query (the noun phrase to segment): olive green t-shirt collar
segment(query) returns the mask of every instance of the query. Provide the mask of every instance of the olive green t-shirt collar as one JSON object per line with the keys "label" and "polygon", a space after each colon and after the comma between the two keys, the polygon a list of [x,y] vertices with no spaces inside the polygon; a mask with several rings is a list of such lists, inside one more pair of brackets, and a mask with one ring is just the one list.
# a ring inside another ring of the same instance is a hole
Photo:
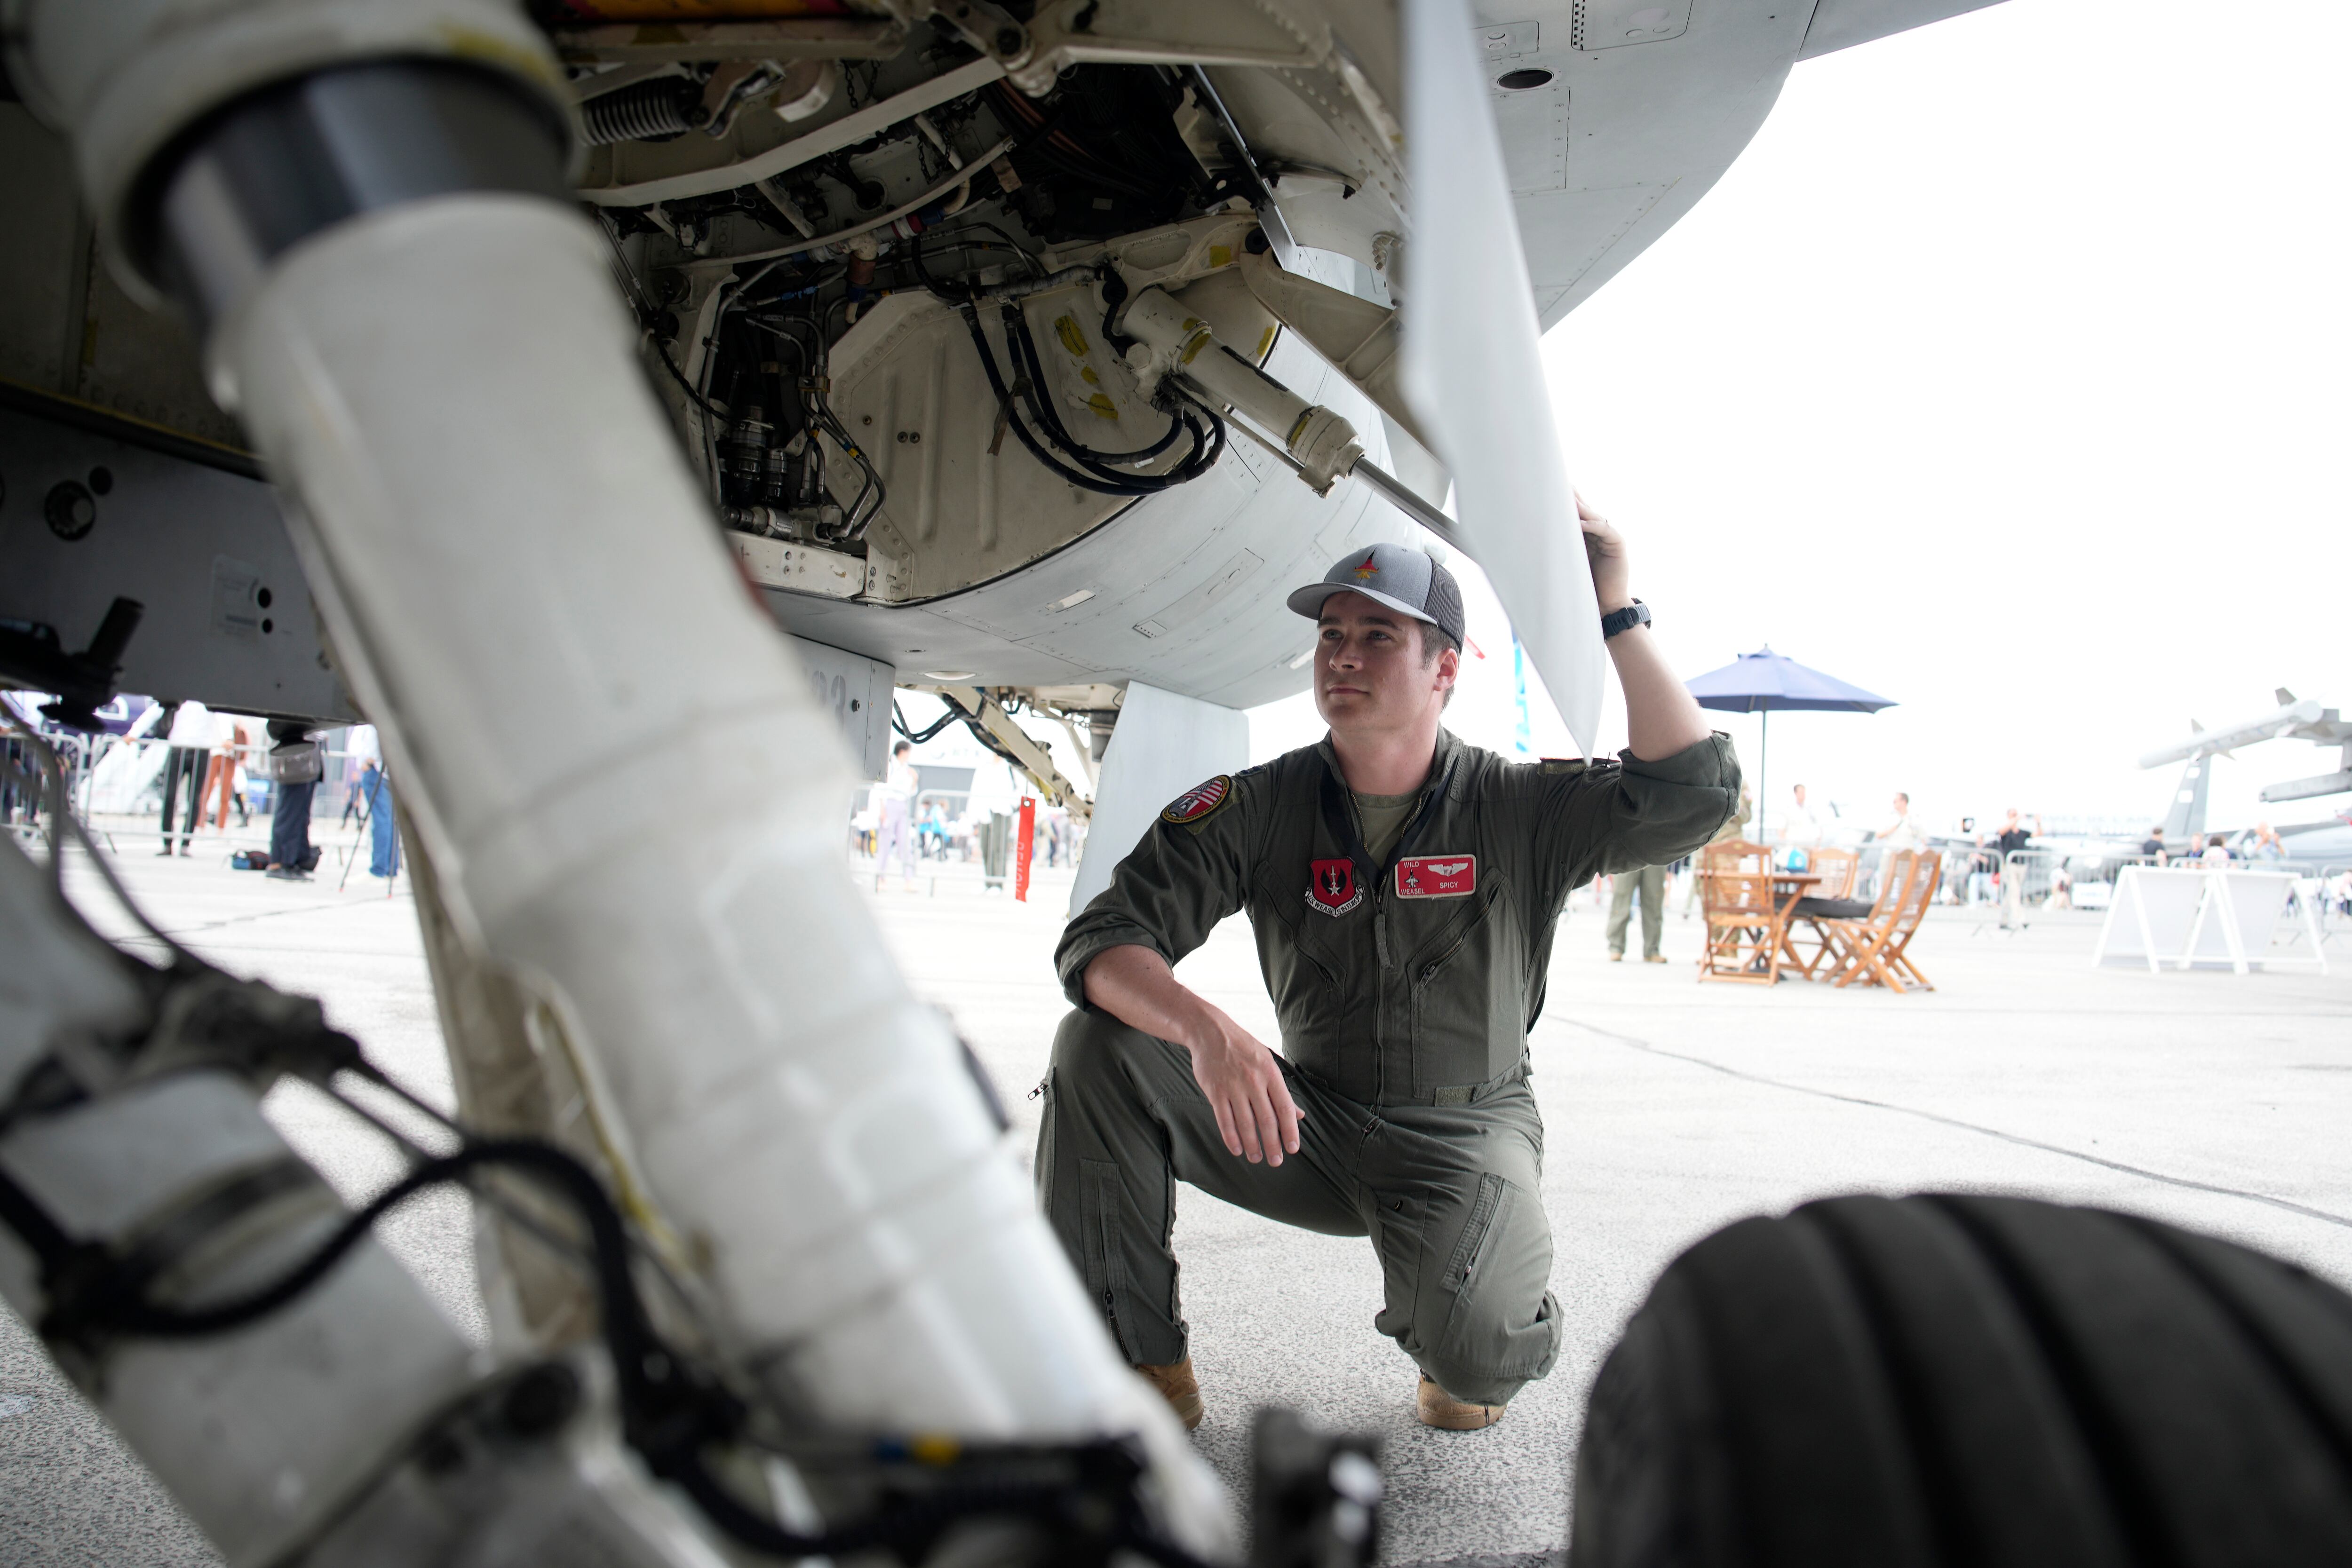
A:
{"label": "olive green t-shirt collar", "polygon": [[1361,851],[1371,859],[1365,872],[1377,873],[1387,865],[1391,853],[1430,802],[1431,797],[1444,788],[1464,744],[1442,725],[1438,730],[1430,771],[1423,784],[1409,795],[1391,797],[1364,795],[1349,789],[1328,732],[1316,747],[1331,782],[1347,797],[1354,816]]}
{"label": "olive green t-shirt collar", "polygon": [[[1446,779],[1451,764],[1465,744],[1442,725],[1438,729],[1430,770],[1423,782],[1412,795],[1414,800],[1425,800],[1430,791]],[[1315,748],[1334,779],[1346,789],[1346,777],[1328,732]]]}

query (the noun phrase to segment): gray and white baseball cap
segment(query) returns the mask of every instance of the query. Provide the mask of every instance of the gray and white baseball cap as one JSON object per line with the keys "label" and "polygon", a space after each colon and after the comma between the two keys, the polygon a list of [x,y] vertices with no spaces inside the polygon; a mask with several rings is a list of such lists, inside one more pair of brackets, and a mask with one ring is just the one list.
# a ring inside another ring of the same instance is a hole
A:
{"label": "gray and white baseball cap", "polygon": [[1436,626],[1460,645],[1465,640],[1465,622],[1460,590],[1452,574],[1425,551],[1410,546],[1383,543],[1353,551],[1335,563],[1321,580],[1291,591],[1286,602],[1294,612],[1309,619],[1319,619],[1324,602],[1333,592],[1349,590],[1418,621]]}

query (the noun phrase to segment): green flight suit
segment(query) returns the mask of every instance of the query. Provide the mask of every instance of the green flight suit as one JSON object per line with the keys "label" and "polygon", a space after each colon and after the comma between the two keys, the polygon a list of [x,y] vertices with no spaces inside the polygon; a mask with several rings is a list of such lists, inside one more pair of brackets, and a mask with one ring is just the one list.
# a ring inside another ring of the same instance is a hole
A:
{"label": "green flight suit", "polygon": [[[1659,761],[1510,763],[1442,731],[1416,813],[1382,863],[1372,865],[1328,740],[1190,792],[1166,810],[1062,937],[1056,967],[1074,1005],[1056,1036],[1035,1173],[1046,1214],[1131,1363],[1166,1364],[1187,1354],[1171,1239],[1178,1178],[1261,1214],[1324,1233],[1370,1236],[1382,1260],[1386,1304],[1374,1322],[1451,1395],[1496,1404],[1549,1369],[1558,1350],[1560,1312],[1547,1290],[1552,1246],[1540,1199],[1541,1123],[1527,1083],[1527,1033],[1542,1009],[1552,931],[1570,891],[1597,874],[1671,861],[1707,841],[1738,800],[1738,763],[1721,735]],[[1145,946],[1177,962],[1238,908],[1248,910],[1282,1031],[1283,1073],[1305,1115],[1299,1154],[1275,1168],[1228,1155],[1182,1048],[1139,1032],[1085,1003],[1082,976],[1094,956],[1115,945]]]}

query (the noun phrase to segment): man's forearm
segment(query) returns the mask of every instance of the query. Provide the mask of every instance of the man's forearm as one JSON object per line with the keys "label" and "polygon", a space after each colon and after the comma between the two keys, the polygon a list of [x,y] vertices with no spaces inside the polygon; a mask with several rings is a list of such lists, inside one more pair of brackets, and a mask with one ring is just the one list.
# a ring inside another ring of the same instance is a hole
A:
{"label": "man's forearm", "polygon": [[[1674,676],[1649,626],[1634,626],[1607,640],[1626,702],[1630,748],[1637,760],[1659,761],[1706,738],[1713,731],[1703,711],[1681,682]],[[1603,605],[1604,612],[1615,607]]]}
{"label": "man's forearm", "polygon": [[1188,1048],[1196,1047],[1213,1028],[1213,1011],[1206,1002],[1174,978],[1171,967],[1158,951],[1139,945],[1124,945],[1106,949],[1089,962],[1083,977],[1087,1001],[1138,1030]]}

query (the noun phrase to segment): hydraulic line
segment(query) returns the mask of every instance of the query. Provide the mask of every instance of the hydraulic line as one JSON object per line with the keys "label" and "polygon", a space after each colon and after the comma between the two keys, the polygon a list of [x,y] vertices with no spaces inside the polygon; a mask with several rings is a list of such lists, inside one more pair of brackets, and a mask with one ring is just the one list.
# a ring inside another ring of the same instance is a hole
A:
{"label": "hydraulic line", "polygon": [[894,701],[892,706],[892,727],[899,736],[912,743],[919,745],[929,740],[963,718],[963,715],[952,706],[936,721],[919,732],[909,727],[898,704]]}
{"label": "hydraulic line", "polygon": [[[967,325],[1008,425],[1038,461],[1067,483],[1099,493],[1132,497],[1159,493],[1165,485],[1141,482],[1141,476],[1104,476],[1090,464],[1074,468],[1056,458],[1032,432],[1016,405],[1013,392],[1007,388],[996,365],[973,307],[965,307]],[[1033,412],[1035,406],[1034,389],[1019,364],[1016,351],[1016,372]]]}
{"label": "hydraulic line", "polygon": [[[1010,429],[1040,463],[1067,483],[1097,493],[1132,497],[1157,494],[1204,473],[1222,456],[1226,437],[1223,422],[1211,413],[1206,434],[1187,415],[1181,416],[1182,426],[1192,433],[1194,445],[1192,456],[1165,476],[1119,475],[1080,458],[1081,467],[1069,466],[1051,453],[1022,417],[1013,389],[1008,389],[980,323],[976,303],[969,298],[960,306],[991,386]],[[1059,422],[1040,408],[1035,383],[1021,357],[1019,342],[1023,327],[1007,323],[1008,349],[1025,394],[1023,399],[1049,439],[1066,440],[1066,432],[1054,435]],[[1017,315],[1018,307],[1006,307]]]}
{"label": "hydraulic line", "polygon": [[1109,478],[1130,477],[1114,473],[1102,464],[1131,465],[1150,460],[1171,444],[1180,426],[1193,431],[1195,441],[1192,455],[1169,474],[1159,476],[1158,489],[1185,482],[1205,471],[1206,463],[1194,467],[1203,450],[1201,434],[1187,414],[1171,414],[1170,429],[1158,444],[1136,453],[1110,453],[1090,448],[1076,441],[1063,423],[1049,399],[1041,395],[1047,385],[1046,373],[1023,311],[1009,302],[1002,306],[1008,345],[1016,349],[1016,373],[1026,380],[1030,389],[1026,401],[1048,435],[1089,470]]}

